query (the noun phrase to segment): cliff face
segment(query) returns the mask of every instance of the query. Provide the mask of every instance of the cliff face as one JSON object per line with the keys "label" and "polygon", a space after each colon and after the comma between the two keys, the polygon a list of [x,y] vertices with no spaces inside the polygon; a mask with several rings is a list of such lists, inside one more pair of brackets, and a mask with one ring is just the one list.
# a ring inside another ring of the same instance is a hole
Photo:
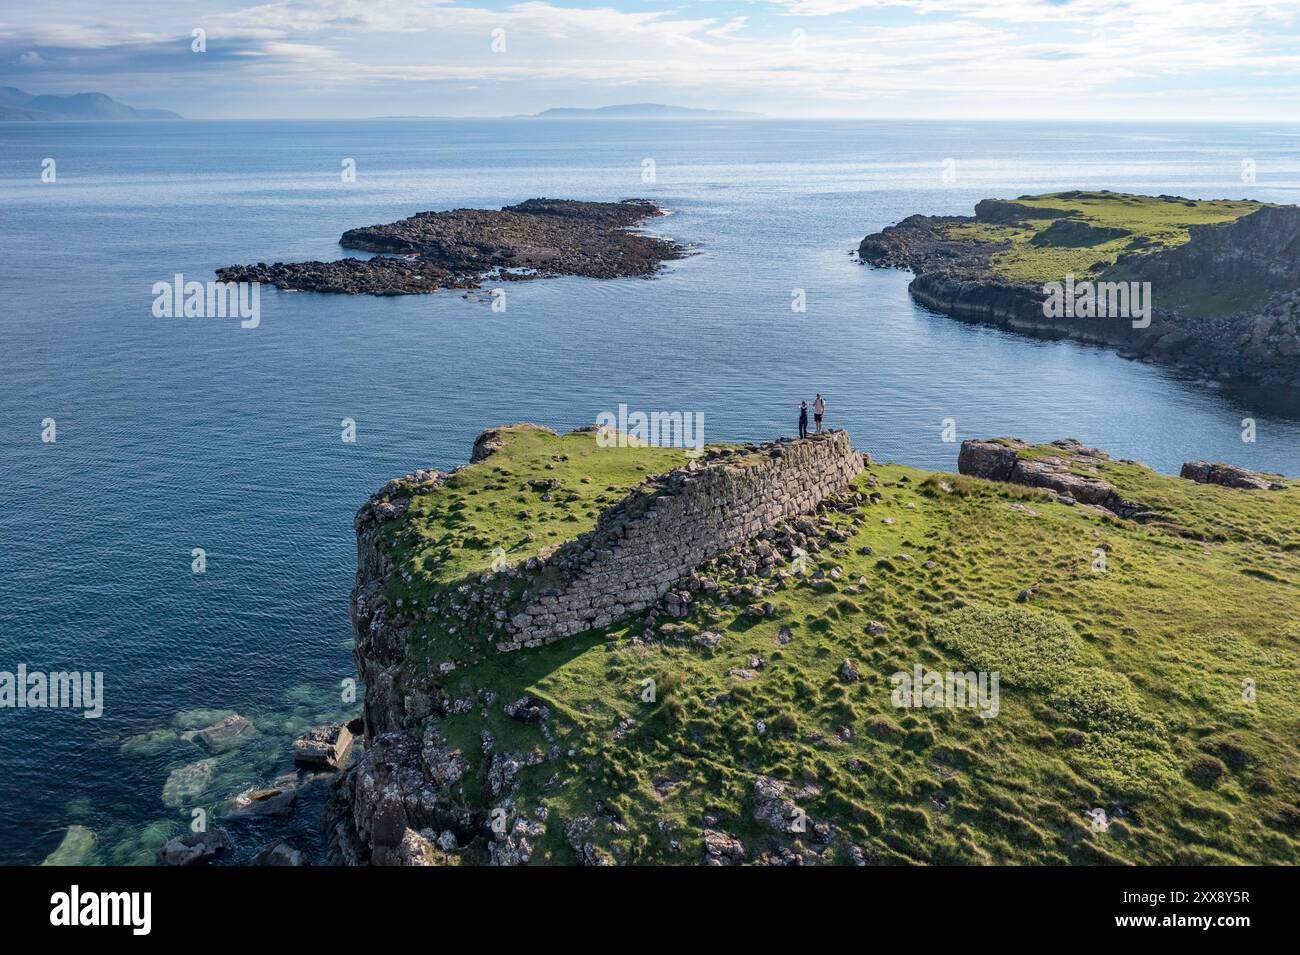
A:
{"label": "cliff face", "polygon": [[1189,226],[1189,242],[1168,250],[1146,254],[1130,253],[1121,256],[1107,272],[1107,277],[1149,281],[1166,285],[1193,280],[1217,283],[1252,283],[1278,291],[1300,289],[1300,207],[1266,207],[1228,223]]}
{"label": "cliff face", "polygon": [[[1149,249],[1139,236],[1089,279],[1099,282],[1150,282],[1155,309],[1149,328],[1135,328],[1127,319],[1106,317],[1050,317],[1044,314],[1045,295],[1042,282],[1014,281],[999,274],[994,259],[1012,249],[1010,240],[950,237],[950,229],[971,225],[1026,229],[1025,218],[1053,221],[1026,242],[1033,247],[1104,245],[1128,234],[1068,218],[1070,211],[986,199],[978,205],[976,218],[913,216],[864,239],[857,250],[862,261],[872,265],[910,269],[916,273],[908,292],[920,303],[953,316],[1039,336],[1063,337],[1116,348],[1127,357],[1165,362],[1220,379],[1300,386],[1300,243],[1300,207],[1262,207],[1233,221],[1187,226],[1188,241],[1165,249]],[[1194,294],[1219,302],[1217,313],[1188,315],[1181,304]],[[1248,299],[1263,303],[1242,307]],[[1173,300],[1179,307],[1161,306]]]}

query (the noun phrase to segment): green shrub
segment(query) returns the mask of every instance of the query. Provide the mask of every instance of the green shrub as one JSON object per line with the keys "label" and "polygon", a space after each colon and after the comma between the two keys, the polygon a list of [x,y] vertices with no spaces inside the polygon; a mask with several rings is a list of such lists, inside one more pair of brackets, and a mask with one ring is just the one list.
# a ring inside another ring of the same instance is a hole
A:
{"label": "green shrub", "polygon": [[1071,751],[1068,758],[1078,772],[1113,797],[1134,799],[1161,795],[1176,784],[1176,769],[1167,742],[1128,732],[1110,734],[1094,733],[1080,749]]}
{"label": "green shrub", "polygon": [[1227,767],[1219,758],[1205,754],[1201,754],[1192,759],[1185,771],[1187,778],[1197,785],[1203,788],[1211,788],[1227,773]]}
{"label": "green shrub", "polygon": [[1049,702],[1077,725],[1092,731],[1119,731],[1152,732],[1159,728],[1153,720],[1142,713],[1140,701],[1127,677],[1107,670],[1095,668],[1077,668],[1065,674],[1062,680],[1050,693]]}
{"label": "green shrub", "polygon": [[957,653],[977,669],[989,672],[998,671],[1002,682],[1038,689],[1048,689],[1061,682],[1068,671],[1077,665],[1080,657],[1080,642],[1066,619],[1049,611],[1014,605],[1004,607],[972,606],[949,613],[932,626],[932,635],[936,641]]}

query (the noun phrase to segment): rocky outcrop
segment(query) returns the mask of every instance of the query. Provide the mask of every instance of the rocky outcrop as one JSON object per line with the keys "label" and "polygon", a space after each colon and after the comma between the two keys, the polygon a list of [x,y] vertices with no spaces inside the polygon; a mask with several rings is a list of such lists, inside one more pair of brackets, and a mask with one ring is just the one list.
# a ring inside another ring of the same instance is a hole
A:
{"label": "rocky outcrop", "polygon": [[348,258],[330,262],[281,263],[232,266],[216,270],[222,282],[255,282],[287,289],[336,293],[392,295],[427,293],[446,288],[478,289],[489,278],[496,283],[566,275],[602,278],[652,275],[664,261],[681,257],[687,250],[672,241],[630,230],[647,219],[665,214],[661,208],[647,200],[603,202],[545,199],[532,199],[500,210],[458,209],[445,212],[423,212],[393,223],[346,230],[339,243],[344,248],[379,253],[370,259]]}
{"label": "rocky outcrop", "polygon": [[1181,467],[1180,477],[1204,484],[1215,484],[1233,488],[1252,490],[1284,490],[1287,486],[1274,477],[1242,467],[1219,462],[1195,461],[1186,463]]}
{"label": "rocky outcrop", "polygon": [[[1300,387],[1300,208],[1264,206],[1231,222],[1188,226],[1189,241],[1166,249],[1153,249],[1138,236],[1116,260],[1091,278],[1100,282],[1151,282],[1155,311],[1149,327],[1135,329],[1131,321],[1109,317],[1051,317],[1045,314],[1043,284],[1009,281],[993,268],[994,257],[1010,248],[1010,241],[950,237],[950,229],[975,222],[1011,226],[1025,219],[1057,218],[1030,243],[1037,245],[1085,247],[1120,236],[1121,230],[1100,230],[1064,209],[1042,209],[1002,200],[981,200],[973,217],[913,216],[864,238],[857,249],[860,260],[874,266],[908,269],[916,273],[908,289],[915,301],[948,315],[1040,337],[1066,338],[1116,349],[1125,357],[1170,364],[1207,377]],[[1212,287],[1249,289],[1264,304],[1229,314],[1193,315],[1161,305],[1166,292],[1186,283],[1209,283]],[[1159,197],[1170,202],[1190,202],[1173,197]]]}
{"label": "rocky outcrop", "polygon": [[1080,467],[1095,469],[1094,461],[1109,459],[1105,452],[1087,447],[1070,438],[1052,443],[1062,451],[1061,455],[1031,458],[1022,453],[1034,445],[1014,438],[988,440],[970,439],[962,443],[958,460],[959,473],[981,478],[1046,489],[1069,501],[1105,507],[1114,502],[1116,496],[1113,486],[1097,477],[1076,473]]}
{"label": "rocky outcrop", "polygon": [[1053,441],[1051,445],[1061,453],[1044,455],[1029,452],[1038,446],[1015,438],[968,439],[962,443],[958,460],[958,473],[980,478],[1038,488],[1051,493],[1061,502],[1102,508],[1124,518],[1141,521],[1158,520],[1161,516],[1143,504],[1123,499],[1111,484],[1100,477],[1099,464],[1111,460],[1105,451],[1086,446],[1072,438]]}

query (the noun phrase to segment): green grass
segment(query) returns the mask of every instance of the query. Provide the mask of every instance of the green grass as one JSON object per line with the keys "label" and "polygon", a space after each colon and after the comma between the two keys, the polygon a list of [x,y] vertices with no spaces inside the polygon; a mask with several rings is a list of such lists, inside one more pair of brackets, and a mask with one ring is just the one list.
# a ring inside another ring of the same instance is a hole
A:
{"label": "green grass", "polygon": [[[1014,226],[979,222],[960,223],[949,228],[950,238],[1007,244],[993,255],[993,271],[1012,281],[1038,284],[1063,281],[1068,273],[1080,280],[1094,280],[1113,265],[1120,254],[1130,251],[1153,252],[1180,246],[1189,240],[1188,226],[1232,221],[1260,208],[1262,203],[1246,200],[1191,200],[1174,197],[1156,197],[1106,192],[1074,191],[1016,198],[1015,203],[1033,208],[1072,211],[1077,219],[1100,229],[1122,229],[1129,234],[1084,245],[1035,245],[1033,239],[1057,221],[1057,217],[1028,218]],[[1219,314],[1238,310],[1267,299],[1268,289],[1246,289],[1192,280],[1157,290],[1159,307],[1180,309],[1191,314]]]}
{"label": "green grass", "polygon": [[[411,661],[454,659],[459,668],[440,677],[449,697],[480,702],[440,721],[446,735],[482,773],[481,731],[493,733],[497,752],[539,752],[545,759],[521,771],[513,812],[549,811],[535,863],[574,862],[562,825],[581,816],[595,820],[587,840],[622,863],[699,863],[706,819],[743,840],[750,860],[783,845],[806,851],[813,837],[777,836],[753,820],[753,780],[761,773],[786,781],[798,806],[834,832],[822,861],[846,862],[852,846],[881,863],[1295,863],[1300,857],[1300,694],[1300,491],[1245,492],[1182,481],[1130,464],[1099,462],[1103,478],[1166,516],[1145,526],[1019,488],[877,463],[857,483],[884,496],[855,515],[829,511],[848,539],[810,555],[829,581],[801,578],[769,597],[778,609],[770,619],[746,617],[735,569],[718,560],[701,571],[719,581],[719,593],[695,600],[679,634],[647,632],[643,615],[536,650],[469,652],[472,639],[435,620],[417,625]],[[515,561],[593,525],[596,512],[678,453],[654,449],[596,449],[592,435],[557,436],[525,427],[509,432],[505,449],[417,500],[391,538],[412,581],[393,578],[392,596],[419,601],[422,590],[476,580],[497,541]],[[931,670],[998,668],[1003,677],[999,715],[983,720],[972,710],[895,708],[889,675],[919,664]],[[526,692],[543,698],[553,713],[544,726],[515,722],[500,707]],[[554,478],[562,491],[544,505],[526,481]],[[1087,811],[1102,806],[1114,821],[1107,832],[1091,832]],[[683,639],[707,629],[724,635],[715,649]],[[464,786],[471,809],[489,808],[482,786]],[[763,664],[753,680],[730,675],[757,656]],[[846,681],[839,670],[846,657],[855,660],[861,679]],[[641,701],[647,677],[660,687],[654,703]],[[1245,680],[1254,680],[1255,700],[1242,699]]]}

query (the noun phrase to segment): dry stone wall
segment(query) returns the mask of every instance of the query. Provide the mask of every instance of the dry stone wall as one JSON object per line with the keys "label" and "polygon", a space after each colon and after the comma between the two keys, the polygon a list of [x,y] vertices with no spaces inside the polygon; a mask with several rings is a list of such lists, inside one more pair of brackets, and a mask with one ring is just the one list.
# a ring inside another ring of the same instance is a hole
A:
{"label": "dry stone wall", "polygon": [[864,455],[852,449],[847,432],[835,430],[800,440],[786,440],[745,450],[714,449],[698,462],[648,482],[599,517],[596,528],[563,547],[528,571],[543,584],[537,597],[511,616],[496,644],[501,651],[541,645],[576,633],[608,625],[626,615],[650,607],[678,580],[707,560],[754,537],[784,519],[811,511],[826,497],[844,488],[864,467]]}

